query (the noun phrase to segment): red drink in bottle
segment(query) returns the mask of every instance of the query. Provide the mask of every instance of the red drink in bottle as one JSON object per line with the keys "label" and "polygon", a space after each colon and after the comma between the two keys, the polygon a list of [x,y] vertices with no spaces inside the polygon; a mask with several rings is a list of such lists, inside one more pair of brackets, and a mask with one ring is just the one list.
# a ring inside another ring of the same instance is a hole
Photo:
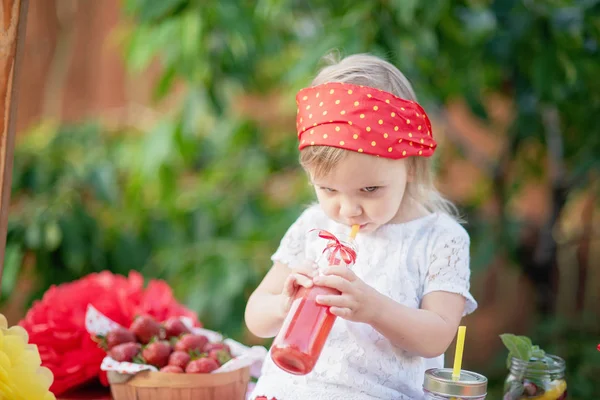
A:
{"label": "red drink in bottle", "polygon": [[[291,306],[290,310],[271,348],[271,357],[275,364],[286,372],[297,375],[305,375],[312,371],[321,353],[328,336],[337,317],[329,312],[329,307],[317,304],[316,297],[320,295],[341,294],[337,290],[326,287],[314,286],[310,288],[301,287],[298,291]],[[318,236],[329,240],[323,254],[324,259],[328,265],[345,265],[350,267],[354,264],[356,257],[355,245],[352,241],[342,242],[329,232],[320,231]]]}

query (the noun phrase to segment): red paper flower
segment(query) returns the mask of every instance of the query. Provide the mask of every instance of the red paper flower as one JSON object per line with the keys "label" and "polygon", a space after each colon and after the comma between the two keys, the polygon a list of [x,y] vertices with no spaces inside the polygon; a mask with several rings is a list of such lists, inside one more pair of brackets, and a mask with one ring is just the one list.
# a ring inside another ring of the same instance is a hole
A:
{"label": "red paper flower", "polygon": [[51,390],[56,396],[98,377],[107,385],[105,372],[100,371],[100,365],[105,354],[91,338],[85,327],[85,315],[88,304],[92,304],[96,309],[114,321],[126,327],[130,325],[136,315],[145,314],[151,315],[159,321],[163,321],[172,316],[186,316],[191,318],[197,326],[201,326],[195,313],[178,303],[173,296],[171,288],[163,281],[153,280],[144,289],[142,276],[137,272],[131,271],[128,277],[105,272],[91,274],[76,281],[52,287],[45,293],[42,299],[34,304],[25,317],[19,324],[27,330],[30,336],[30,342],[38,346],[43,365],[53,372],[54,380]]}

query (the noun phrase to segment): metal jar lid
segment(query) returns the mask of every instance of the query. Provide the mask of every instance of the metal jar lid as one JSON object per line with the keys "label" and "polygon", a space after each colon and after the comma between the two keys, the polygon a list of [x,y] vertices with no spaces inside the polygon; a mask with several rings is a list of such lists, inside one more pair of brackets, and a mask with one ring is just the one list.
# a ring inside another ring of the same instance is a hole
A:
{"label": "metal jar lid", "polygon": [[452,378],[452,368],[436,368],[427,370],[425,373],[423,388],[429,392],[443,396],[458,396],[464,398],[478,398],[486,395],[487,391],[487,378],[480,374],[473,372],[462,370],[459,379],[455,381]]}

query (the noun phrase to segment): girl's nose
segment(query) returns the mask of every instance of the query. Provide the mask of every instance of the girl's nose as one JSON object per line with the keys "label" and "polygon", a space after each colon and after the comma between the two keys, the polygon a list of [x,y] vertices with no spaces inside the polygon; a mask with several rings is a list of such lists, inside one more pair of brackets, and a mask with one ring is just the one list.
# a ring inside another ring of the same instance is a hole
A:
{"label": "girl's nose", "polygon": [[340,216],[347,219],[353,218],[361,215],[362,211],[359,203],[355,202],[350,199],[340,199]]}

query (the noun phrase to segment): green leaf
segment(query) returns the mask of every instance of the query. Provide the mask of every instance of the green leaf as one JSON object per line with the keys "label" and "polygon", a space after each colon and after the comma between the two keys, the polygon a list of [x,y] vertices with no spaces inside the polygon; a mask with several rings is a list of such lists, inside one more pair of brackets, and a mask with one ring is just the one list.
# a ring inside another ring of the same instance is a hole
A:
{"label": "green leaf", "polygon": [[474,92],[474,85],[470,85],[471,87],[464,93],[465,99],[471,110],[476,116],[482,119],[486,120],[489,118],[486,110],[482,102],[482,98],[479,94]]}
{"label": "green leaf", "polygon": [[407,26],[411,26],[416,23],[415,15],[420,2],[417,0],[403,0],[401,1],[394,1],[393,3],[396,13],[397,19],[402,25]]}
{"label": "green leaf", "polygon": [[506,347],[509,351],[508,361],[509,365],[511,357],[517,358],[528,363],[531,358],[532,350],[532,344],[530,339],[524,336],[519,336],[512,334],[503,334],[499,336]]}
{"label": "green leaf", "polygon": [[174,134],[176,129],[176,125],[170,121],[162,121],[146,139],[144,146],[144,157],[141,166],[141,171],[146,178],[154,179],[158,173],[163,164],[168,163],[175,155],[173,151],[175,147],[174,139]]}
{"label": "green leaf", "polygon": [[25,242],[27,247],[31,249],[36,249],[40,248],[42,241],[42,232],[41,225],[39,221],[35,221],[27,227],[25,237]]}
{"label": "green leaf", "polygon": [[139,21],[143,23],[154,22],[167,17],[176,15],[186,8],[189,2],[188,0],[141,0],[141,3],[139,7],[137,16]]}
{"label": "green leaf", "polygon": [[51,251],[56,250],[59,246],[62,240],[62,232],[60,227],[57,221],[51,221],[46,224],[44,228],[45,232],[44,244],[47,251]]}
{"label": "green leaf", "polygon": [[127,68],[134,73],[139,73],[149,66],[152,60],[156,58],[157,42],[156,33],[146,28],[139,28],[129,39],[129,47],[126,56]]}
{"label": "green leaf", "polygon": [[532,347],[532,356],[533,358],[542,359],[545,357],[545,351],[539,348],[540,347],[536,345]]}
{"label": "green leaf", "polygon": [[16,285],[21,267],[23,257],[23,253],[20,244],[7,244],[5,252],[4,267],[3,271],[1,288],[3,297],[9,297]]}
{"label": "green leaf", "polygon": [[479,39],[493,32],[497,27],[496,15],[489,10],[482,8],[476,9],[465,9],[460,13],[461,19],[464,24],[466,30],[466,34],[475,39]]}
{"label": "green leaf", "polygon": [[105,202],[116,203],[118,196],[118,186],[114,167],[108,163],[101,164],[100,161],[92,170],[89,175],[89,182],[92,187],[97,198]]}
{"label": "green leaf", "polygon": [[171,88],[176,77],[176,69],[174,65],[169,65],[162,74],[158,82],[154,88],[152,97],[153,101],[159,101],[163,99],[168,93]]}

